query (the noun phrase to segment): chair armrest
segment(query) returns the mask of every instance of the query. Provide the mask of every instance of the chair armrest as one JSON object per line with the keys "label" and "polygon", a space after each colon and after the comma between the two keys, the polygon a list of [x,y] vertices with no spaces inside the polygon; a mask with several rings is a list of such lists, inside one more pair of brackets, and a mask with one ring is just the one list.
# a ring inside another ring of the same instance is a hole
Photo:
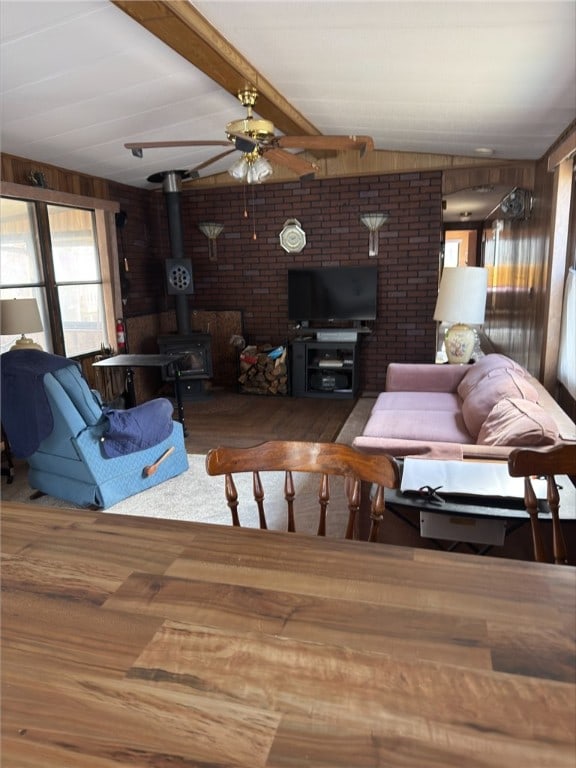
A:
{"label": "chair armrest", "polygon": [[459,384],[469,369],[467,365],[433,364],[392,363],[388,365],[386,379],[386,391],[401,391],[446,392],[451,393],[456,392]]}

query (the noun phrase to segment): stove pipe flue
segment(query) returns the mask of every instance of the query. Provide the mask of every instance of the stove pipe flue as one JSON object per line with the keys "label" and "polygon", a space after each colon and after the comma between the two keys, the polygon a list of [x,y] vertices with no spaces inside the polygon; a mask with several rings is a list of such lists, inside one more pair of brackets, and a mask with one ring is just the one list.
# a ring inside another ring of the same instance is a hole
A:
{"label": "stove pipe flue", "polygon": [[[147,178],[150,183],[162,183],[167,212],[171,255],[173,259],[184,259],[184,243],[181,210],[181,180],[188,177],[189,172],[181,170],[173,170],[156,173]],[[190,333],[190,320],[187,294],[178,294],[175,296],[176,302],[176,311],[177,329],[179,334],[185,335]]]}

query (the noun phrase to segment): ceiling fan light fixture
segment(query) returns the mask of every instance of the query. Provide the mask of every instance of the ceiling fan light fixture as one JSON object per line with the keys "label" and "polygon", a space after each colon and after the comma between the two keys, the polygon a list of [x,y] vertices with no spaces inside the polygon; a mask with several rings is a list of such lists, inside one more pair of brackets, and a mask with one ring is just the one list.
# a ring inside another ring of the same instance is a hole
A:
{"label": "ceiling fan light fixture", "polygon": [[273,174],[273,170],[271,164],[263,157],[258,157],[254,162],[249,164],[247,175],[247,181],[249,184],[256,183],[260,183]]}
{"label": "ceiling fan light fixture", "polygon": [[235,179],[241,181],[245,180],[249,184],[253,184],[260,183],[273,174],[273,169],[270,163],[256,151],[243,154],[241,158],[233,163],[227,172]]}
{"label": "ceiling fan light fixture", "polygon": [[244,155],[232,164],[228,170],[229,175],[235,179],[239,181],[244,180],[247,174],[248,168],[248,164],[246,161]]}

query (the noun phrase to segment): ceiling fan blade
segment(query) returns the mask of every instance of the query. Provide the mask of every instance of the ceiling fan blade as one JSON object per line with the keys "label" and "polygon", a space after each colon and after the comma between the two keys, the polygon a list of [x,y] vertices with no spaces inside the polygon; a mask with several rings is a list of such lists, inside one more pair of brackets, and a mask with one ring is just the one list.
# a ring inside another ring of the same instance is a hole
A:
{"label": "ceiling fan blade", "polygon": [[330,136],[317,135],[315,136],[281,136],[273,141],[279,148],[294,149],[323,150],[359,150],[362,157],[368,151],[374,150],[374,146],[372,138],[368,136],[340,136],[336,135]]}
{"label": "ceiling fan blade", "polygon": [[291,170],[299,176],[301,180],[309,180],[313,179],[319,167],[301,158],[297,155],[287,152],[279,148],[273,147],[268,148],[264,147],[263,152],[267,159]]}
{"label": "ceiling fan blade", "polygon": [[217,162],[228,155],[230,155],[237,150],[233,147],[232,148],[220,153],[219,155],[215,155],[208,160],[204,160],[204,162],[199,165],[196,165],[188,171],[188,176],[186,177],[186,181],[193,181],[201,175],[197,172],[210,165]]}
{"label": "ceiling fan blade", "polygon": [[124,144],[124,147],[131,150],[133,155],[142,158],[144,149],[162,148],[212,146],[229,146],[231,141],[225,140],[183,140],[181,141],[169,141],[147,142],[134,142]]}

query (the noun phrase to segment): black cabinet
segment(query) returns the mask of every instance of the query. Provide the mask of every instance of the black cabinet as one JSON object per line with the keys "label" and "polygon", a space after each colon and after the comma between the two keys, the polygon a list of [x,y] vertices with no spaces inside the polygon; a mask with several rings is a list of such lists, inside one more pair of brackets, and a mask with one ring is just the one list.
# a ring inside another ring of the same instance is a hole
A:
{"label": "black cabinet", "polygon": [[310,339],[303,339],[292,342],[291,370],[292,396],[346,398],[351,398],[357,395],[359,383],[359,369],[358,342],[329,341],[317,341]]}

